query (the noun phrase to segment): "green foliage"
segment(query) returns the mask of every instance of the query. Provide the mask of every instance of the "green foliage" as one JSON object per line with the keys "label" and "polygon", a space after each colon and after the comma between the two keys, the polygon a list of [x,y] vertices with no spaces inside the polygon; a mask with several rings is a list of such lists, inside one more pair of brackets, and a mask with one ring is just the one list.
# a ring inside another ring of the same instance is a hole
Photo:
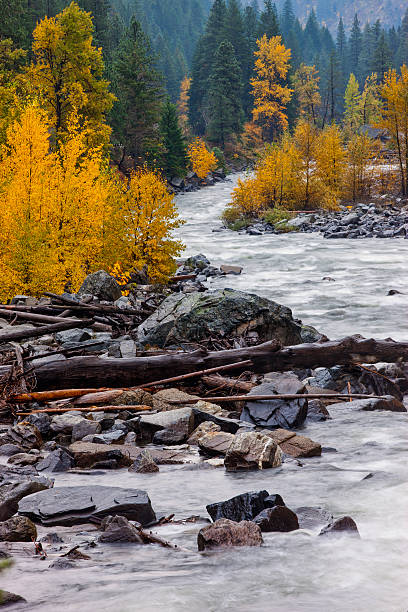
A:
{"label": "green foliage", "polygon": [[274,225],[279,223],[286,222],[295,216],[293,213],[284,209],[277,207],[266,210],[262,214],[262,219],[267,223]]}
{"label": "green foliage", "polygon": [[185,176],[188,162],[186,144],[178,121],[177,108],[168,99],[163,106],[160,124],[160,130],[164,148],[164,162],[163,169],[168,176]]}

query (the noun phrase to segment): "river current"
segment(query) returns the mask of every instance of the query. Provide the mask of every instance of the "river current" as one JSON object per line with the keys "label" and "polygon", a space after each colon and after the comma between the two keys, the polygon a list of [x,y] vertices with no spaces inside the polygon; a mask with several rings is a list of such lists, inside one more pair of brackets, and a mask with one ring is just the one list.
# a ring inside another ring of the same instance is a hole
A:
{"label": "river current", "polygon": [[[352,515],[359,528],[361,540],[347,536],[334,539],[317,537],[314,532],[300,531],[287,534],[264,534],[264,547],[203,554],[195,553],[197,532],[202,523],[159,527],[159,534],[192,550],[179,553],[154,546],[106,545],[91,550],[99,561],[80,561],[74,569],[48,570],[49,562],[28,558],[18,559],[13,568],[0,577],[1,586],[25,596],[30,603],[13,607],[16,611],[135,612],[408,612],[408,529],[407,414],[389,413],[368,413],[349,408],[329,409],[333,420],[310,424],[301,432],[331,449],[318,458],[303,460],[303,468],[289,462],[277,469],[229,475],[222,469],[200,471],[163,467],[158,475],[131,474],[124,470],[93,475],[56,474],[56,485],[102,484],[147,489],[156,511],[182,518],[192,515],[206,516],[205,505],[251,490],[267,489],[271,493],[280,493],[289,507],[322,506],[337,516]],[[407,295],[386,296],[390,288],[408,293],[407,276],[408,240],[326,240],[315,234],[261,236],[211,231],[220,227],[219,216],[229,197],[234,182],[227,182],[178,198],[179,210],[188,223],[178,232],[187,244],[187,254],[204,253],[214,264],[231,263],[243,266],[244,274],[215,280],[212,287],[231,287],[255,292],[291,307],[295,315],[333,338],[355,333],[376,337],[408,338]],[[89,541],[93,534],[84,529],[74,543]],[[65,529],[53,528],[47,530],[62,533]],[[329,275],[334,281],[321,280]]]}

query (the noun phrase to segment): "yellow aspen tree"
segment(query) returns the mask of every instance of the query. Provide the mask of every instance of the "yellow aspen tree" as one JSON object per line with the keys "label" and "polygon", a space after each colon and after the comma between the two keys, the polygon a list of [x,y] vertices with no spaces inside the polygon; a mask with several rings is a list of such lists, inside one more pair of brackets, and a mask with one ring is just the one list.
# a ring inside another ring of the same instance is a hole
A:
{"label": "yellow aspen tree", "polygon": [[356,132],[357,128],[361,125],[361,116],[360,112],[361,104],[361,98],[358,81],[353,73],[351,73],[346,89],[344,99],[345,110],[344,113],[344,125],[347,136],[349,137]]}
{"label": "yellow aspen tree", "polygon": [[379,87],[377,73],[373,73],[366,78],[366,79],[360,101],[360,107],[361,123],[364,125],[376,125],[381,119],[381,101],[379,95]]}
{"label": "yellow aspen tree", "polygon": [[373,140],[363,134],[356,134],[348,141],[346,149],[345,166],[345,170],[343,180],[343,192],[342,194],[344,198],[350,198],[354,201],[364,196],[369,194],[370,186],[373,175],[373,160],[378,152],[378,147]]}
{"label": "yellow aspen tree", "polygon": [[300,110],[300,114],[305,117],[307,121],[311,121],[316,125],[317,115],[317,111],[321,103],[321,97],[319,91],[319,80],[318,71],[314,65],[312,66],[301,64],[299,68],[296,71],[292,79],[293,89],[299,103]]}
{"label": "yellow aspen tree", "polygon": [[106,115],[111,110],[115,97],[109,91],[109,83],[103,78],[104,68],[101,49],[93,46],[93,26],[91,14],[79,8],[78,4],[73,2],[54,18],[45,18],[37,24],[33,34],[33,48],[34,60],[27,74],[29,84],[48,114],[58,142],[66,136],[71,115],[75,110],[82,125],[86,126],[90,147],[108,144],[111,130],[106,122]]}
{"label": "yellow aspen tree", "polygon": [[253,119],[263,127],[264,137],[268,136],[270,140],[280,131],[286,129],[288,122],[286,108],[291,99],[292,91],[285,83],[290,65],[291,51],[284,47],[281,36],[276,36],[269,39],[265,35],[257,42],[258,48],[255,52],[256,59],[255,64],[255,77],[251,79],[252,93],[254,100]]}
{"label": "yellow aspen tree", "polygon": [[340,130],[337,125],[333,124],[324,129],[320,134],[316,148],[316,177],[320,182],[323,189],[323,205],[327,208],[337,208],[341,190],[344,169],[345,155],[342,144],[342,138]]}
{"label": "yellow aspen tree", "polygon": [[315,172],[315,161],[317,145],[319,140],[319,133],[315,125],[309,121],[302,119],[297,124],[294,135],[294,144],[299,154],[299,175],[297,195],[298,204],[303,208],[308,209],[318,203],[320,194],[319,184]]}
{"label": "yellow aspen tree", "polygon": [[188,156],[190,160],[193,172],[195,172],[200,179],[204,179],[211,171],[216,169],[218,164],[216,156],[213,152],[208,150],[206,144],[201,138],[197,137],[190,144],[188,148]]}
{"label": "yellow aspen tree", "polygon": [[184,136],[187,137],[190,133],[188,113],[189,109],[190,90],[192,79],[186,75],[183,80],[180,87],[180,95],[177,104],[178,113],[180,126],[182,130]]}
{"label": "yellow aspen tree", "polygon": [[146,266],[148,275],[153,282],[164,282],[175,272],[176,266],[174,258],[180,255],[184,247],[182,242],[172,237],[171,233],[185,222],[179,218],[173,195],[169,193],[166,182],[159,173],[145,168],[140,168],[131,176],[129,186],[124,186],[120,203],[123,226],[121,234],[122,239],[120,249],[117,254],[119,262],[124,273],[134,270],[139,270]]}
{"label": "yellow aspen tree", "polygon": [[408,67],[404,64],[401,68],[401,73],[399,76],[395,69],[390,69],[384,76],[383,86],[381,88],[381,94],[384,101],[383,114],[381,125],[390,132],[394,145],[396,148],[398,156],[401,191],[405,197],[408,193]]}

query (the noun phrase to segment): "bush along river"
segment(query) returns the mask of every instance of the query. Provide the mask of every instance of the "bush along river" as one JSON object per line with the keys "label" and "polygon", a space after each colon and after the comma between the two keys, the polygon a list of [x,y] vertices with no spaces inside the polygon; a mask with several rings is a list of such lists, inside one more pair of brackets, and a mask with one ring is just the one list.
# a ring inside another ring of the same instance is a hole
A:
{"label": "bush along river", "polygon": [[[1,313],[2,376],[9,380],[0,433],[0,554],[14,561],[0,576],[12,610],[130,612],[135,610],[181,612],[227,611],[340,612],[404,612],[407,608],[408,478],[406,469],[408,368],[407,271],[408,242],[403,237],[326,240],[324,233],[304,232],[286,234],[234,232],[222,228],[219,218],[238,177],[177,197],[180,214],[188,221],[179,232],[187,247],[186,258],[170,291],[156,295],[144,280],[128,297],[121,297],[117,284],[107,273],[90,274],[77,296],[51,296],[43,303],[16,296],[10,309]],[[38,338],[25,319],[10,327],[9,321],[25,312],[52,312],[72,306],[80,322]],[[183,381],[156,382],[195,370],[220,366],[221,362],[234,367]],[[355,335],[399,341],[367,342],[358,336],[340,344],[330,341]],[[225,401],[225,397],[249,394],[252,400]],[[28,394],[34,376],[38,395]],[[257,400],[266,395],[286,396]]]}

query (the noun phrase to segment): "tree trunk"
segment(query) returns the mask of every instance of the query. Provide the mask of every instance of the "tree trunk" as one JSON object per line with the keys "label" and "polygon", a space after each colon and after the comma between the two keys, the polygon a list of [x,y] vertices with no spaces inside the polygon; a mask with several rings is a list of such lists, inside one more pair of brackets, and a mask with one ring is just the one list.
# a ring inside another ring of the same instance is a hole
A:
{"label": "tree trunk", "polygon": [[[279,349],[278,343],[273,341],[253,347],[211,352],[200,350],[188,353],[176,353],[150,357],[142,357],[130,359],[103,359],[91,356],[77,357],[34,366],[33,371],[36,377],[38,390],[73,388],[106,387],[116,388],[143,385],[160,378],[171,377],[191,372],[220,366],[250,359],[253,363],[253,371],[263,373],[270,371],[284,371],[300,368],[330,367],[344,364],[408,361],[408,342],[397,342],[389,340],[364,339],[352,336],[341,340],[322,343],[302,344]],[[0,375],[7,375],[10,371],[10,366],[1,366]],[[41,330],[31,330],[38,335]]]}

